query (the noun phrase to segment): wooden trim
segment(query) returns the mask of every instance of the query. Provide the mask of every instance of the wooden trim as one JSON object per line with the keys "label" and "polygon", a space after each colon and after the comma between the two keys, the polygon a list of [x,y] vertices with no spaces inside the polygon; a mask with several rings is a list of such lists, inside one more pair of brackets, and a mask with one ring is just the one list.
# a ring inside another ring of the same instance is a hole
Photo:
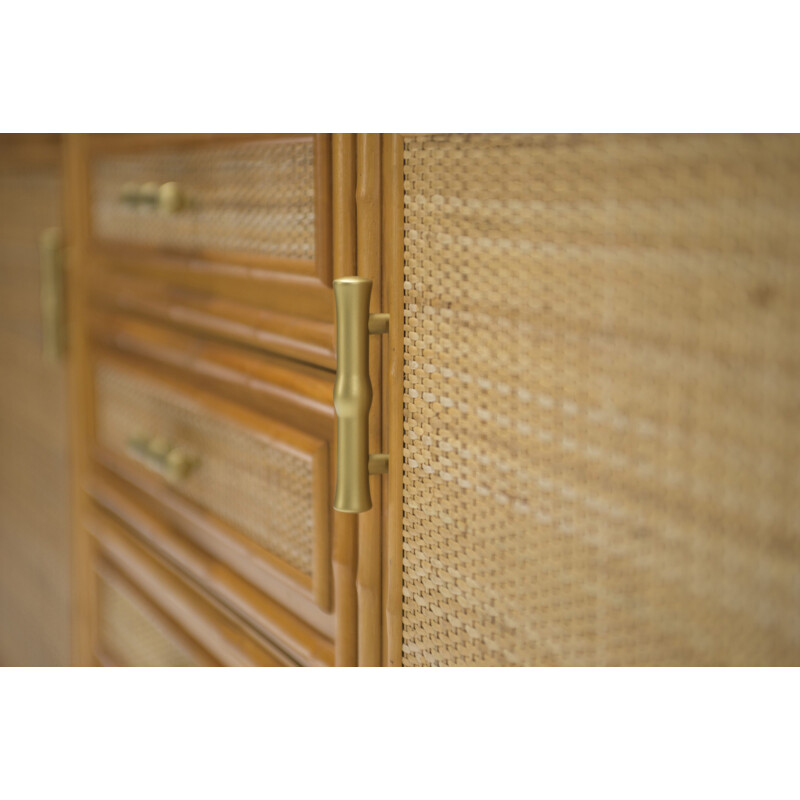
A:
{"label": "wooden trim", "polygon": [[[302,431],[186,384],[169,376],[156,376],[141,365],[103,354],[94,364],[108,363],[130,374],[164,385],[184,398],[195,412],[196,419],[218,419],[230,421],[253,436],[308,462],[312,473],[313,503],[312,577],[294,568],[279,557],[251,540],[234,526],[227,525],[212,512],[198,509],[192,516],[208,518],[210,526],[221,532],[215,540],[217,557],[230,564],[236,553],[244,550],[252,564],[269,573],[278,572],[294,584],[296,590],[316,600],[320,608],[327,611],[331,607],[330,584],[331,523],[328,501],[329,462],[327,442]],[[163,479],[155,477],[123,453],[109,453],[94,438],[95,458],[131,480],[149,494],[160,496],[166,505],[174,506],[179,502],[183,508],[196,507],[195,503],[181,495],[179,487],[165,486]],[[195,528],[189,528],[190,535],[195,536]],[[95,406],[103,399],[95,396]]]}
{"label": "wooden trim", "polygon": [[64,199],[65,261],[67,304],[69,395],[69,412],[71,432],[72,566],[72,657],[74,665],[87,666],[93,664],[92,643],[95,639],[92,609],[94,605],[93,582],[91,578],[91,546],[83,528],[85,498],[81,484],[88,465],[87,442],[93,416],[92,394],[90,388],[85,324],[86,318],[86,256],[88,241],[88,186],[86,180],[86,154],[84,138],[76,133],[65,136],[63,195]]}
{"label": "wooden trim", "polygon": [[[126,526],[136,523],[131,529],[138,539],[146,543],[151,558],[156,558],[166,567],[172,565],[177,566],[192,579],[194,588],[209,605],[225,613],[233,613],[253,630],[254,635],[274,644],[298,663],[311,666],[322,666],[333,664],[333,647],[331,642],[223,565],[186,540],[136,504],[129,502],[127,515],[124,520]],[[120,525],[98,515],[94,510],[88,518],[94,521],[92,534],[100,536],[114,528],[118,541],[124,534]],[[103,479],[98,476],[92,479],[91,491],[101,496]],[[209,576],[214,576],[209,592],[200,587],[209,583]],[[129,548],[135,546],[129,536],[125,533]],[[103,543],[108,551],[110,538],[106,536]],[[97,525],[97,520],[104,523],[102,530]],[[136,545],[142,553],[145,545]]]}
{"label": "wooden trim", "polygon": [[189,382],[209,386],[234,400],[306,432],[328,440],[332,440],[334,415],[332,400],[333,374],[264,354],[247,351],[128,318],[121,318],[95,311],[90,316],[91,330],[98,350],[106,350],[145,360],[152,364],[153,374],[168,377],[179,370]]}
{"label": "wooden trim", "polygon": [[190,257],[169,257],[154,253],[145,260],[130,254],[128,250],[121,250],[112,257],[97,251],[91,255],[92,269],[133,273],[151,277],[172,285],[182,286],[204,291],[218,297],[245,304],[255,305],[262,309],[280,312],[291,307],[298,317],[332,323],[334,319],[333,291],[315,277],[272,272],[234,263],[212,262]]}
{"label": "wooden trim", "polygon": [[295,259],[262,255],[255,253],[226,250],[214,248],[175,248],[163,245],[152,246],[106,239],[93,233],[92,249],[95,253],[106,260],[135,265],[139,271],[144,267],[143,262],[152,261],[164,263],[168,262],[176,268],[181,269],[198,261],[234,265],[243,268],[257,276],[262,272],[266,278],[273,274],[303,277],[321,283],[319,276],[320,268],[316,259]]}
{"label": "wooden trim", "polygon": [[[224,563],[235,573],[327,637],[332,637],[334,629],[332,615],[318,607],[309,592],[298,591],[293,569],[282,566],[277,567],[264,551],[230,526],[211,518],[189,501],[171,492],[143,470],[103,450],[96,450],[95,461],[102,470],[102,482],[90,475],[86,488],[93,500],[146,538],[145,529],[150,532],[140,512],[153,515],[216,561]],[[150,546],[157,550],[164,549],[154,533]]]}
{"label": "wooden trim", "polygon": [[333,190],[334,231],[333,239],[334,277],[339,278],[356,274],[356,208],[355,204],[356,186],[356,138],[354,134],[333,134],[332,141],[333,175],[334,175]]}
{"label": "wooden trim", "polygon": [[[336,664],[340,666],[355,666],[358,662],[358,643],[356,577],[358,546],[356,520],[354,516],[333,511],[333,568],[335,584],[336,630]],[[355,134],[334,134],[332,138],[333,185],[333,274],[337,278],[356,274],[356,219],[355,196],[356,165],[355,156]],[[335,474],[335,436],[332,445],[331,494],[334,490]]]}
{"label": "wooden trim", "polygon": [[[370,476],[372,508],[358,516],[358,538],[359,548],[357,582],[359,609],[359,666],[381,666],[381,476]],[[358,275],[373,279],[370,307],[372,313],[381,311],[381,287],[380,174],[381,143],[379,134],[358,134],[357,139],[357,181],[356,194],[357,224],[357,257]],[[381,354],[379,341],[371,341],[370,345],[369,362],[370,379],[373,385],[373,403],[370,411],[369,428],[370,453],[382,453],[381,418]]]}
{"label": "wooden trim", "polygon": [[105,273],[98,277],[92,288],[92,299],[97,307],[134,314],[175,325],[218,338],[229,340],[332,370],[335,369],[334,324],[300,318],[293,315],[242,305],[208,293],[171,285],[129,274]]}
{"label": "wooden trim", "polygon": [[46,134],[26,133],[16,134],[2,133],[0,137],[0,166],[9,166],[13,167],[23,165],[27,168],[40,166],[45,167],[62,167],[62,134]]}
{"label": "wooden trim", "polygon": [[387,343],[388,353],[385,374],[385,397],[384,434],[388,443],[389,467],[387,478],[387,505],[384,529],[386,540],[385,583],[386,588],[385,607],[385,663],[390,666],[400,666],[402,661],[402,533],[403,471],[403,201],[403,144],[401,135],[385,135],[383,145],[383,213],[384,235],[383,246],[384,294],[391,320]]}
{"label": "wooden trim", "polygon": [[[172,618],[128,576],[111,561],[106,554],[102,552],[95,560],[93,576],[96,596],[100,597],[99,585],[100,581],[126,594],[136,603],[144,608],[152,616],[156,618],[165,636],[174,640],[196,660],[198,666],[222,666],[221,662],[214,658],[204,649]],[[94,625],[98,632],[98,637],[94,643],[94,656],[104,666],[113,666],[117,667],[136,666],[127,664],[104,642],[100,630],[101,602],[93,608],[96,619]]]}
{"label": "wooden trim", "polygon": [[[288,665],[292,663],[286,655],[267,640],[260,639],[255,632],[249,631],[225,609],[215,604],[199,586],[187,583],[154,554],[148,552],[129,535],[121,526],[94,510],[87,518],[87,529],[97,543],[104,557],[137,593],[174,631],[181,644],[206,654],[221,664],[233,666],[269,666]],[[100,575],[104,571],[102,559],[98,564]]]}
{"label": "wooden trim", "polygon": [[318,446],[311,456],[314,537],[312,559],[312,591],[314,600],[320,608],[327,611],[332,608],[331,585],[332,559],[332,524],[330,508],[330,473],[327,443],[320,441]]}
{"label": "wooden trim", "polygon": [[315,159],[315,274],[324,285],[331,286],[332,268],[332,159],[330,134],[315,134],[314,141]]}
{"label": "wooden trim", "polygon": [[310,140],[318,134],[310,133],[179,133],[99,133],[81,135],[87,140],[91,152],[112,153],[122,153],[137,150],[144,150],[163,147],[200,147],[217,143],[230,143],[261,140],[280,141]]}

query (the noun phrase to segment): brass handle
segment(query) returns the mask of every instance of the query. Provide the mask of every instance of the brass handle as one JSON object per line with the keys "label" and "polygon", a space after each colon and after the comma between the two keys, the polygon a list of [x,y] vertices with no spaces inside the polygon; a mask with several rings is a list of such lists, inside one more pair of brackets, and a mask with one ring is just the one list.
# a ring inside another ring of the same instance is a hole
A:
{"label": "brass handle", "polygon": [[372,389],[368,368],[368,337],[370,333],[387,333],[389,314],[369,314],[369,301],[373,282],[367,278],[349,277],[333,281],[336,307],[337,372],[334,388],[334,404],[337,421],[337,476],[334,506],[336,510],[353,513],[369,510],[372,506],[369,487],[369,474],[387,472],[388,456],[381,454],[370,455],[368,451],[368,417],[372,399]]}
{"label": "brass handle", "polygon": [[153,182],[149,182],[140,185],[133,183],[126,183],[123,187],[120,194],[120,201],[132,208],[147,207],[165,214],[173,214],[188,206],[184,192],[177,182],[169,182],[159,185]]}
{"label": "brass handle", "polygon": [[129,438],[127,448],[130,455],[171,482],[176,482],[186,477],[200,465],[200,457],[189,453],[162,436],[153,436],[142,434]]}
{"label": "brass handle", "polygon": [[61,231],[57,228],[51,228],[42,232],[39,240],[41,285],[40,292],[42,327],[43,356],[45,360],[52,363],[57,361],[63,356],[65,349],[65,322],[62,243]]}

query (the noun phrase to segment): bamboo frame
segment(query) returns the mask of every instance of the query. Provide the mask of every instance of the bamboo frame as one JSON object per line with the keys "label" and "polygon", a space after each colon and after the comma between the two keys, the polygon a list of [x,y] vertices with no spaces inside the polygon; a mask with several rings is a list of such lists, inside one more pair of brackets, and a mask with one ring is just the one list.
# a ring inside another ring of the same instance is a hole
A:
{"label": "bamboo frame", "polygon": [[[370,478],[370,491],[373,505],[372,509],[359,515],[358,526],[358,570],[357,585],[359,605],[359,655],[358,662],[360,666],[381,666],[382,636],[381,602],[382,592],[381,559],[382,511],[381,496],[382,476],[373,474]],[[370,313],[380,312],[382,303],[380,259],[381,255],[380,206],[381,189],[380,178],[381,141],[379,134],[359,134],[357,138],[357,184],[356,188],[357,228],[357,263],[359,276],[373,279],[373,288],[370,304]],[[369,421],[369,452],[374,453],[384,452],[382,445],[381,352],[377,342],[370,342],[369,370],[373,388],[373,400]]]}
{"label": "bamboo frame", "polygon": [[400,666],[402,653],[402,512],[403,475],[403,211],[402,136],[398,134],[386,134],[383,140],[383,200],[382,204],[384,301],[392,322],[386,344],[384,436],[388,443],[389,467],[387,478],[387,497],[384,526],[386,546],[384,566],[385,604],[384,663],[389,666]]}
{"label": "bamboo frame", "polygon": [[[336,625],[336,666],[355,666],[358,662],[358,643],[356,577],[358,550],[357,521],[354,516],[333,511],[333,540],[332,551],[334,582]],[[355,134],[333,134],[332,139],[333,183],[332,211],[333,215],[333,273],[336,278],[356,274],[356,222],[355,191],[356,171]],[[335,434],[332,443],[332,457],[335,465]],[[329,497],[333,498],[333,486]]]}
{"label": "bamboo frame", "polygon": [[86,155],[86,141],[80,134],[70,134],[65,137],[64,157],[65,263],[66,268],[70,414],[71,426],[72,546],[73,552],[72,575],[72,662],[77,666],[93,665],[93,643],[96,637],[93,609],[92,544],[84,532],[83,522],[88,504],[82,484],[89,465],[88,446],[93,416],[93,400],[88,363],[86,321],[87,317],[86,278],[89,225],[88,215],[89,191],[85,173]]}

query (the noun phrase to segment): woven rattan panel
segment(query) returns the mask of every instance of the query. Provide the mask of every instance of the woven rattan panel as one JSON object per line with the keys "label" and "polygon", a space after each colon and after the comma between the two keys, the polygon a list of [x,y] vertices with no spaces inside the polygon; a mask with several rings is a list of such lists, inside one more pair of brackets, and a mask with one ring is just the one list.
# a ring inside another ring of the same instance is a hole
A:
{"label": "woven rattan panel", "polygon": [[70,559],[68,426],[66,394],[65,363],[50,364],[43,360],[38,241],[41,230],[59,223],[60,182],[56,165],[0,164],[0,666],[67,666],[70,662]]}
{"label": "woven rattan panel", "polygon": [[120,666],[139,667],[181,667],[198,666],[196,660],[168,630],[160,619],[135,596],[118,585],[99,579],[97,604],[98,610],[98,633],[102,650],[110,655]]}
{"label": "woven rattan panel", "polygon": [[800,664],[800,137],[476,135],[409,137],[404,152],[405,209],[403,663],[410,665]]}
{"label": "woven rattan panel", "polygon": [[[279,140],[152,150],[98,157],[92,173],[92,202],[94,231],[100,238],[137,244],[189,250],[201,248],[247,252],[288,259],[313,259],[315,251],[314,176],[314,144],[307,140]],[[186,196],[187,207],[173,214],[162,214],[150,208],[133,208],[121,201],[120,195],[126,184],[163,183],[177,181]]]}
{"label": "woven rattan panel", "polygon": [[124,453],[130,437],[159,434],[201,459],[198,468],[175,484],[175,490],[204,507],[291,566],[311,577],[314,533],[312,465],[310,461],[281,443],[209,412],[181,393],[159,382],[108,364],[101,364],[96,373],[97,410],[97,435],[99,442],[113,451]]}

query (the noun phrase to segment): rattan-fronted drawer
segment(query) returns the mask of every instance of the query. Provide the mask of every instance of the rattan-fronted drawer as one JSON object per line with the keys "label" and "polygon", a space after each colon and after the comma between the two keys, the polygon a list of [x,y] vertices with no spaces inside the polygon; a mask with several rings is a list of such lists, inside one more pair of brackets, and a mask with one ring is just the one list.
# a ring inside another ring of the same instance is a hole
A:
{"label": "rattan-fronted drawer", "polygon": [[99,664],[109,666],[152,667],[233,666],[281,666],[293,663],[282,651],[266,640],[261,640],[235,616],[215,606],[201,590],[167,565],[134,539],[124,528],[104,514],[93,511],[86,522],[94,540],[93,570],[94,618],[92,622],[94,656]]}
{"label": "rattan-fronted drawer", "polygon": [[181,667],[211,665],[210,661],[175,634],[174,628],[163,615],[131,585],[116,575],[108,568],[104,568],[97,577],[98,649],[102,660],[123,666],[144,667]]}
{"label": "rattan-fronted drawer", "polygon": [[233,564],[245,561],[279,573],[286,583],[315,602],[322,610],[330,608],[330,515],[328,511],[329,461],[327,442],[212,395],[110,358],[98,361],[95,372],[97,445],[114,458],[145,474],[146,479],[210,521],[213,529],[222,532],[216,556]]}
{"label": "rattan-fronted drawer", "polygon": [[133,141],[111,139],[93,153],[90,161],[91,219],[95,241],[233,263],[244,262],[283,272],[315,275],[327,267],[319,262],[326,257],[324,239],[327,229],[329,169],[325,136],[284,134],[243,137],[142,137]]}

